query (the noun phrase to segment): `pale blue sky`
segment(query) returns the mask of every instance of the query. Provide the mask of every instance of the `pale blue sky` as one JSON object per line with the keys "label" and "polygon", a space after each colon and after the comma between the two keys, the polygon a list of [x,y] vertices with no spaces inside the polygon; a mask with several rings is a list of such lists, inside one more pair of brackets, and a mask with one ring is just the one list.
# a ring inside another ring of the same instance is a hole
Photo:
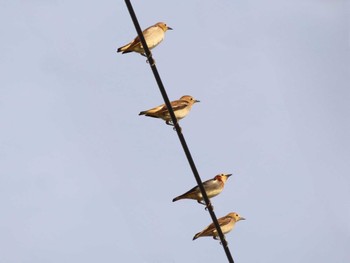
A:
{"label": "pale blue sky", "polygon": [[[224,251],[217,241],[205,237],[192,242],[192,236],[211,222],[208,212],[194,201],[187,200],[171,203],[172,198],[194,186],[195,182],[175,132],[160,120],[137,116],[140,111],[161,104],[162,99],[146,59],[136,54],[118,55],[115,50],[137,36],[124,1],[4,1],[0,3],[0,73],[0,248],[0,263],[123,262],[162,263],[189,262],[227,262]],[[163,82],[172,101],[188,93],[201,101],[181,123],[184,134],[203,181],[219,173],[233,173],[223,193],[212,200],[218,218],[234,210],[245,217],[227,237],[235,262],[283,263],[302,262],[350,262],[350,144],[349,140],[350,128],[350,24],[350,2],[333,0],[195,1],[132,1],[142,29],[162,20],[174,28],[153,52]]]}

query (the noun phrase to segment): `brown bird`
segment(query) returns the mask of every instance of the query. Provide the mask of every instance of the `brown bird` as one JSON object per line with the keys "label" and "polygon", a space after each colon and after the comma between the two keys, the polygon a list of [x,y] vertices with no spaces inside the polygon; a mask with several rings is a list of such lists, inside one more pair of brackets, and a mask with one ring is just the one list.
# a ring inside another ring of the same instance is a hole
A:
{"label": "brown bird", "polygon": [[[209,199],[216,196],[222,192],[224,188],[224,186],[227,180],[232,174],[218,174],[212,179],[208,180],[202,183]],[[183,199],[192,199],[197,200],[198,203],[206,205],[203,201],[203,198],[200,190],[198,186],[195,186],[187,192],[177,197],[172,200],[174,202]]]}
{"label": "brown bird", "polygon": [[[224,235],[225,234],[231,231],[234,227],[235,223],[241,220],[246,220],[238,214],[234,212],[233,212],[223,217],[218,219],[218,223]],[[194,240],[200,237],[208,236],[212,236],[215,239],[219,239],[218,234],[216,229],[214,223],[212,223],[203,230],[195,235],[192,240]]]}
{"label": "brown bird", "polygon": [[[199,100],[195,100],[192,96],[187,95],[183,96],[178,100],[172,101],[171,104],[172,107],[177,120],[179,120],[185,117],[190,111],[194,103],[199,102]],[[144,111],[142,111],[138,114],[156,118],[160,118],[164,120],[164,122],[165,120],[167,125],[173,125],[169,112],[165,104],[163,104],[154,108]]]}
{"label": "brown bird", "polygon": [[[154,25],[149,27],[143,31],[143,35],[147,44],[147,45],[150,50],[157,46],[159,43],[163,41],[165,34],[166,30],[172,30],[172,28],[167,26],[164,22],[159,22]],[[119,48],[118,48],[117,52],[122,52],[122,54],[126,53],[135,52],[139,53],[144,56],[145,56],[145,52],[138,36],[134,39],[134,40],[127,44]]]}

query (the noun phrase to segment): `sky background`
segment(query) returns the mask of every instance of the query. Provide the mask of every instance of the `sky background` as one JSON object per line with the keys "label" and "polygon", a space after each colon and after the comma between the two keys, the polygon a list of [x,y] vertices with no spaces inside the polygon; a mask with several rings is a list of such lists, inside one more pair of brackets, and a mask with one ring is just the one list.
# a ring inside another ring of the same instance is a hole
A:
{"label": "sky background", "polygon": [[[194,201],[184,200],[172,204],[171,199],[195,186],[195,181],[175,132],[161,120],[139,116],[139,112],[164,103],[146,59],[138,54],[118,54],[115,50],[134,38],[136,33],[124,1],[40,0],[32,1],[0,0],[0,209],[0,263],[123,262],[154,263],[202,262],[228,262],[218,241],[206,237],[192,242],[192,236],[212,222],[208,212]],[[235,262],[284,263],[304,262],[350,262],[350,88],[350,1],[327,0],[209,1],[151,1],[132,1],[142,29],[163,20],[175,30],[167,32],[165,39],[152,53],[171,101],[187,94],[201,100],[181,123],[184,135],[203,181],[222,173],[233,173],[221,195],[212,199],[216,215],[220,217],[234,211],[248,219],[239,223],[226,237]]]}

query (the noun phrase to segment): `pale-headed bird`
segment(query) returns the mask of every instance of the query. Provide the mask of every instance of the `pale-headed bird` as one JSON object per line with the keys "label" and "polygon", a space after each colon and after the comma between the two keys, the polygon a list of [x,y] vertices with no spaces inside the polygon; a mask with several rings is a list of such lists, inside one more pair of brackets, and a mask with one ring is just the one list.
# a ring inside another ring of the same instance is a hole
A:
{"label": "pale-headed bird", "polygon": [[[183,119],[190,111],[194,103],[199,102],[199,100],[195,100],[192,96],[186,95],[182,97],[178,100],[172,101],[171,104],[172,107],[177,120]],[[145,111],[141,111],[138,115],[143,115],[151,117],[163,119],[166,123],[168,125],[173,125],[169,112],[165,104],[163,104],[153,108]]]}
{"label": "pale-headed bird", "polygon": [[[166,30],[172,30],[172,28],[168,26],[164,23],[163,22],[159,22],[154,25],[149,27],[143,31],[143,35],[147,44],[147,45],[150,50],[157,46],[159,43],[163,41],[165,34]],[[145,56],[145,52],[143,48],[140,40],[138,36],[134,39],[134,40],[127,44],[119,48],[118,48],[117,52],[122,52],[122,54],[131,52],[135,52],[139,53],[144,56]]]}
{"label": "pale-headed bird", "polygon": [[[224,186],[227,180],[232,174],[218,174],[212,179],[208,180],[202,183],[209,199],[216,196],[222,192],[224,188]],[[173,202],[183,199],[192,199],[197,200],[198,203],[206,205],[203,201],[203,198],[199,187],[195,186],[187,192],[173,199]]]}
{"label": "pale-headed bird", "polygon": [[[218,223],[224,235],[225,234],[231,231],[234,227],[235,223],[241,220],[246,220],[238,214],[234,212],[233,212],[223,217],[218,219]],[[209,225],[205,229],[198,233],[193,237],[193,241],[194,240],[200,237],[208,236],[212,236],[215,239],[219,239],[218,234],[215,226],[213,222]]]}

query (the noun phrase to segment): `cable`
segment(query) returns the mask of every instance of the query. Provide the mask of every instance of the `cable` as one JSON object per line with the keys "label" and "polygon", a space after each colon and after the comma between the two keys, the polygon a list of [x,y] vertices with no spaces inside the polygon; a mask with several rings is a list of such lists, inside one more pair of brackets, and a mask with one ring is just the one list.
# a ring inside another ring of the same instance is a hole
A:
{"label": "cable", "polygon": [[210,215],[215,226],[219,236],[225,252],[229,262],[234,263],[234,261],[231,254],[226,240],[224,234],[223,234],[212,206],[204,188],[203,184],[196,167],[182,132],[182,130],[177,120],[168,97],[156,67],[155,62],[145,40],[140,27],[135,13],[131,4],[130,0],[125,0],[128,9],[136,30],[142,44],[142,46],[148,59],[149,64],[152,70],[160,91],[171,117],[173,123],[182,146],[192,171],[199,187],[204,200],[208,209]]}

